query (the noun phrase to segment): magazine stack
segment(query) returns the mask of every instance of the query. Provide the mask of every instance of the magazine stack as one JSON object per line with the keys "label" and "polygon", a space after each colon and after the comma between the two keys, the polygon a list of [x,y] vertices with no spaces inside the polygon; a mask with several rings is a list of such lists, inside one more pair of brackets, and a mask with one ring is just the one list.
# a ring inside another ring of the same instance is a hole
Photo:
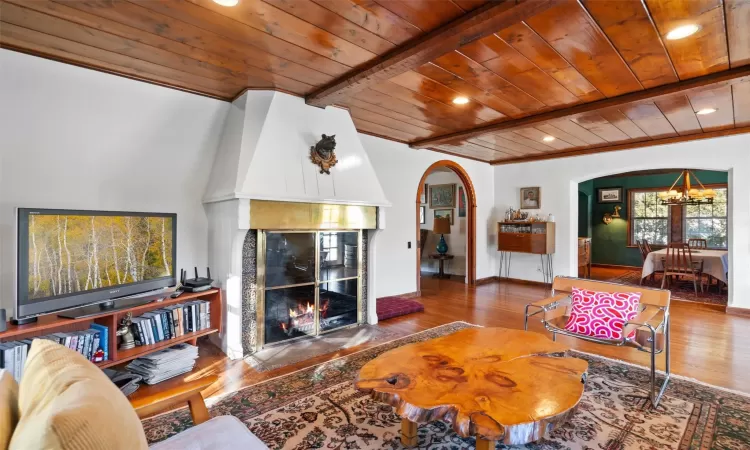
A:
{"label": "magazine stack", "polygon": [[140,357],[128,364],[127,369],[131,372],[143,377],[143,382],[150,385],[155,384],[188,372],[192,371],[195,365],[195,362],[198,357],[198,347],[185,343],[181,343],[166,349],[160,350],[145,356]]}

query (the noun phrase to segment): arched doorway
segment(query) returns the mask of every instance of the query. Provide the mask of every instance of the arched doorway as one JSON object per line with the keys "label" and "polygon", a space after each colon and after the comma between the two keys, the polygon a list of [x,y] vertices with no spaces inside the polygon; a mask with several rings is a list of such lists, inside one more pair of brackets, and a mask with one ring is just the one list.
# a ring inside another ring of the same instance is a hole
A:
{"label": "arched doorway", "polygon": [[468,285],[476,285],[476,193],[470,178],[467,173],[458,163],[448,160],[441,160],[434,163],[427,168],[421,178],[417,190],[415,202],[416,242],[417,243],[416,262],[417,293],[421,293],[421,260],[422,254],[420,238],[420,208],[421,204],[420,199],[428,175],[436,169],[441,168],[449,169],[457,175],[463,184],[466,192],[467,208],[467,233],[466,266],[466,281]]}

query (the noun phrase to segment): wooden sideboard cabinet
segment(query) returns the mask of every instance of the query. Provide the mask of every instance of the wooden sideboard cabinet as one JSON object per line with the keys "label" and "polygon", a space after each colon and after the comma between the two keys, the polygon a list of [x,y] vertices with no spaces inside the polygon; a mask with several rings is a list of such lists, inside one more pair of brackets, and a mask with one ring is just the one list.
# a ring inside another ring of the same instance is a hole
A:
{"label": "wooden sideboard cabinet", "polygon": [[555,253],[555,222],[549,222],[521,223],[516,222],[498,222],[498,251],[526,253],[545,255]]}
{"label": "wooden sideboard cabinet", "polygon": [[539,254],[541,259],[541,270],[545,283],[551,284],[553,279],[553,265],[552,256],[555,251],[555,222],[498,222],[497,229],[498,234],[497,247],[500,254],[500,278],[510,278],[511,253]]}

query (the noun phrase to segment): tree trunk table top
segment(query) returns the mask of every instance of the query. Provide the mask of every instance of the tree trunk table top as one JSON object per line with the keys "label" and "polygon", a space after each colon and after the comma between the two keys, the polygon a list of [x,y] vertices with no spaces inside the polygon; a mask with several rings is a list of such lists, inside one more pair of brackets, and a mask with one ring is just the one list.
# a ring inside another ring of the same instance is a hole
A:
{"label": "tree trunk table top", "polygon": [[400,416],[412,422],[425,423],[441,419],[448,421],[459,435],[465,437],[474,436],[487,441],[497,440],[509,445],[525,444],[542,438],[545,433],[570,418],[583,393],[588,364],[585,360],[565,356],[568,348],[538,333],[498,328],[470,328],[445,336],[393,349],[372,360],[362,367],[355,382],[358,389],[371,392],[373,399],[393,405]]}

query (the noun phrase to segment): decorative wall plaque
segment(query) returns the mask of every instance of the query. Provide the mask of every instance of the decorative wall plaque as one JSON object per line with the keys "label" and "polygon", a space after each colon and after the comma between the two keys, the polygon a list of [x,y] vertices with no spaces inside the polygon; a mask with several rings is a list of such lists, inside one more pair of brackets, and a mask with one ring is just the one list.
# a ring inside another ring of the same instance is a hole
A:
{"label": "decorative wall plaque", "polygon": [[310,148],[310,158],[313,163],[320,166],[320,173],[330,174],[330,168],[332,167],[338,162],[336,158],[335,151],[336,142],[335,141],[335,135],[327,136],[323,133],[322,139]]}

